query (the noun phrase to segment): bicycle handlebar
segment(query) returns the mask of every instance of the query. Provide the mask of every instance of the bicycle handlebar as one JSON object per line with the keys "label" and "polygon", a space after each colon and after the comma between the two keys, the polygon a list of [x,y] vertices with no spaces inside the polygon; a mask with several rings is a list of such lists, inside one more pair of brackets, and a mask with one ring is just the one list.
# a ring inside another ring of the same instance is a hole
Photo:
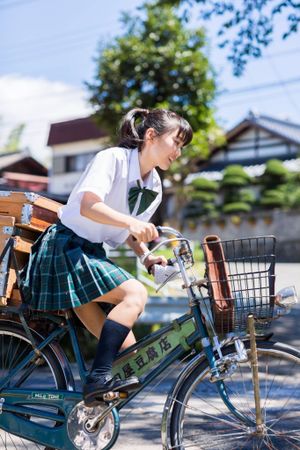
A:
{"label": "bicycle handlebar", "polygon": [[[169,234],[174,235],[179,238],[183,238],[183,237],[182,233],[175,229],[171,227],[163,226],[157,226],[156,228],[158,232],[159,236],[161,236],[164,234]],[[132,235],[132,237],[133,241],[134,241],[138,240]]]}
{"label": "bicycle handlebar", "polygon": [[168,234],[175,235],[177,237],[181,238],[183,237],[182,233],[175,229],[171,227],[165,226],[157,226],[156,228],[160,236],[164,234]]}

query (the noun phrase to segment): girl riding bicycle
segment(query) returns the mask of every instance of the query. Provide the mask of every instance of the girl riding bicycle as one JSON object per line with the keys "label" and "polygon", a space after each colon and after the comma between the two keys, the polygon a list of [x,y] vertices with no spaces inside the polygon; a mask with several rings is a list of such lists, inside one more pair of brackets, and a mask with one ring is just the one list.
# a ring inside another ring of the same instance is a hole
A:
{"label": "girl riding bicycle", "polygon": [[[83,390],[85,403],[91,406],[103,392],[114,390],[131,390],[138,386],[139,380],[134,375],[123,380],[111,374],[112,364],[120,348],[127,348],[136,341],[131,329],[144,308],[147,298],[146,289],[141,283],[106,257],[103,243],[115,247],[126,242],[140,258],[148,250],[145,244],[157,238],[158,234],[154,225],[148,222],[160,204],[162,193],[161,183],[155,167],[165,170],[180,156],[182,147],[192,140],[192,130],[188,122],[174,112],[161,109],[148,110],[135,108],[125,115],[121,125],[119,146],[101,150],[91,162],[72,191],[67,204],[60,209],[58,222],[50,227],[32,247],[32,252],[23,283],[23,292],[34,310],[53,310],[74,308],[77,315],[84,324],[99,340],[94,361]],[[167,265],[165,257],[148,256],[144,262],[146,269],[156,263]],[[98,303],[106,303],[115,305],[106,317]]]}

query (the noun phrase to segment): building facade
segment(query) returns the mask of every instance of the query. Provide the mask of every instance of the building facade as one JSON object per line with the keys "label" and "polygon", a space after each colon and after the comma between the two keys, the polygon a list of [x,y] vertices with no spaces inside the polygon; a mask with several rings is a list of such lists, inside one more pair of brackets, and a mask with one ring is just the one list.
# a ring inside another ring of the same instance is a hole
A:
{"label": "building facade", "polygon": [[288,167],[297,169],[297,160],[300,156],[300,124],[296,124],[287,120],[283,120],[264,115],[255,114],[251,111],[247,117],[226,133],[226,144],[222,147],[213,149],[211,158],[207,162],[203,162],[199,167],[202,176],[215,179],[220,179],[223,170],[227,165],[234,164],[241,164],[251,176],[258,176],[262,174],[266,162],[270,159],[278,159],[283,161]]}
{"label": "building facade", "polygon": [[109,138],[106,132],[97,125],[91,117],[87,117],[78,119],[51,124],[47,145],[51,147],[52,151],[52,167],[50,171],[49,192],[53,194],[63,195],[67,197],[78,180],[83,171],[94,156],[98,152],[109,145]]}

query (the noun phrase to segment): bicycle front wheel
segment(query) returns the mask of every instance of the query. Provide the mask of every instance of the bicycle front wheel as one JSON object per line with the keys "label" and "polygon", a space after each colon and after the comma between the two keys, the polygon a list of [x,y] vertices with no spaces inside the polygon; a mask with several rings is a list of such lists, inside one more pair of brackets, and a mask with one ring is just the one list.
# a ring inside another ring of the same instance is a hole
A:
{"label": "bicycle front wheel", "polygon": [[[210,373],[206,360],[197,366],[185,381],[174,400],[170,421],[169,436],[170,448],[179,450],[214,449],[222,450],[245,449],[278,449],[283,450],[300,449],[300,352],[283,344],[268,342],[257,342],[260,393],[262,414],[264,422],[264,428],[262,433],[257,433],[255,427],[250,427],[236,418],[228,409],[223,402],[218,393],[217,385],[209,381]],[[238,411],[255,423],[255,414],[254,393],[250,361],[238,364],[237,370],[228,378],[224,382],[229,400]],[[224,355],[236,354],[232,345],[224,349]],[[249,343],[246,343],[247,352],[250,353]]]}
{"label": "bicycle front wheel", "polygon": [[[51,347],[47,346],[41,352],[41,357],[28,363],[27,366],[10,379],[8,387],[13,388],[17,387],[22,389],[66,389],[66,384],[64,374],[58,359]],[[4,321],[0,321],[0,380],[10,374],[11,370],[15,367],[33,350],[32,345],[22,327],[16,323]],[[7,432],[1,429],[1,414],[0,417],[0,449],[11,450],[37,449],[54,450],[35,443],[30,442],[20,437]],[[41,419],[24,415],[23,419],[37,422]],[[55,422],[43,421],[42,423],[50,428],[57,425]],[[41,339],[35,334],[36,343],[40,343]],[[51,412],[57,413],[57,409],[53,408]],[[23,404],[26,405],[26,400]]]}

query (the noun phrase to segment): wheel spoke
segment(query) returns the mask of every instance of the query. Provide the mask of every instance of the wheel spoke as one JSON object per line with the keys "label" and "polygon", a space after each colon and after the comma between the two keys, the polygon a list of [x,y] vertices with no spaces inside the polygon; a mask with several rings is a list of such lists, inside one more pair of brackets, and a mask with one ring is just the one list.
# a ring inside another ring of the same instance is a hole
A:
{"label": "wheel spoke", "polygon": [[[191,373],[174,400],[170,426],[174,434],[171,437],[172,448],[181,448],[222,449],[226,450],[239,449],[276,449],[281,450],[300,449],[300,406],[298,390],[300,379],[300,353],[282,346],[266,342],[258,342],[258,359],[260,388],[262,395],[261,406],[265,427],[263,433],[258,433],[255,427],[249,427],[248,423],[240,421],[230,412],[222,401],[214,385],[208,382],[209,370],[203,363]],[[240,363],[236,371],[224,380],[228,400],[237,411],[251,421],[255,423],[255,408],[251,368],[250,364]],[[234,355],[228,351],[225,355],[230,357]]]}
{"label": "wheel spoke", "polygon": [[[0,320],[0,342],[2,354],[0,360],[0,373],[2,378],[9,377],[9,387],[17,388],[20,387],[27,389],[66,389],[66,385],[60,363],[56,356],[50,347],[45,347],[41,352],[41,357],[43,357],[43,365],[37,365],[31,361],[24,368],[19,370],[14,377],[10,377],[11,372],[33,349],[30,341],[23,330],[17,325],[3,325]],[[24,437],[13,434],[7,431],[1,430],[1,413],[0,415],[0,447],[9,450],[31,450],[36,449],[40,450],[45,449],[44,445],[28,440]],[[37,424],[41,424],[49,427],[49,431],[57,422],[36,417],[31,417],[27,415],[25,419],[33,422]],[[49,411],[55,413],[59,413],[58,408],[49,405]],[[16,432],[22,433],[22,428]],[[41,408],[46,410],[48,406]],[[26,399],[23,404],[26,406]],[[40,438],[37,434],[36,439]],[[37,343],[39,338],[37,336]]]}
{"label": "wheel spoke", "polygon": [[176,399],[175,398],[176,403],[179,403],[187,409],[194,411],[199,413],[199,412],[207,417],[211,418],[214,422],[219,422],[231,425],[232,426],[237,428],[241,428],[245,425],[243,425],[239,422],[237,420],[234,416],[230,416],[228,413],[229,420],[224,419],[208,413],[204,410],[202,410],[198,408],[197,409],[187,404],[185,404]]}

